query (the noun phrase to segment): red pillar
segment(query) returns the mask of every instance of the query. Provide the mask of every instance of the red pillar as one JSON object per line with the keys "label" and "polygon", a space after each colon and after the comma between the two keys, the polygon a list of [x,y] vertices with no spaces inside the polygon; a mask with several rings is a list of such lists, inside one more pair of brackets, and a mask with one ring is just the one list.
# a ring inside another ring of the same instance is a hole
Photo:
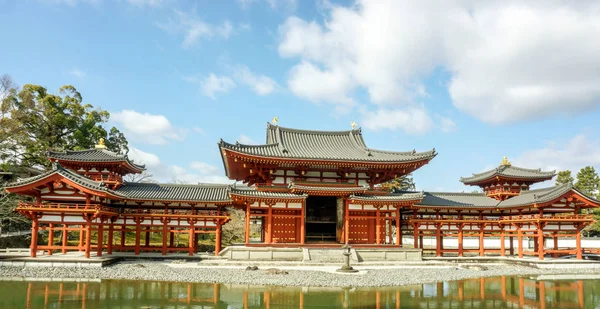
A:
{"label": "red pillar", "polygon": [[31,250],[30,254],[32,258],[37,256],[37,247],[38,237],[39,225],[38,220],[35,213],[34,215],[33,213],[32,226],[32,231],[31,244],[30,248]]}
{"label": "red pillar", "polygon": [[190,223],[189,236],[188,248],[188,252],[190,256],[193,256],[194,252],[194,242],[195,236],[194,238],[195,232],[195,231],[193,223]]}
{"label": "red pillar", "polygon": [[480,224],[479,239],[479,254],[480,256],[484,256],[485,255],[484,250],[484,234],[485,224]]}
{"label": "red pillar", "polygon": [[221,250],[221,239],[222,235],[221,230],[221,224],[220,220],[217,220],[217,225],[215,239],[215,256],[218,256]]}
{"label": "red pillar", "polygon": [[[554,250],[558,250],[558,233],[556,232],[554,232],[553,237],[553,246]],[[553,257],[558,257],[558,253],[555,252],[553,255]]]}
{"label": "red pillar", "polygon": [[418,223],[414,223],[413,226],[414,230],[413,234],[414,238],[414,242],[413,247],[416,248],[414,249],[419,248],[419,232],[418,227],[419,229],[419,225]]}
{"label": "red pillar", "polygon": [[102,218],[98,226],[97,245],[97,256],[102,256],[103,246],[103,238],[104,228]]}
{"label": "red pillar", "polygon": [[[247,245],[249,244],[250,228],[250,203],[246,204],[246,208],[245,227],[245,244]],[[263,228],[264,230],[264,225]]]}
{"label": "red pillar", "polygon": [[517,228],[517,232],[518,250],[518,256],[519,258],[523,258],[523,245],[522,241],[523,235],[522,233],[521,226],[518,226]]}
{"label": "red pillar", "polygon": [[345,199],[344,206],[345,206],[344,213],[345,211],[344,222],[344,242],[347,244],[351,243],[350,242],[350,230],[349,232],[350,226],[349,207],[349,203],[347,199]]}
{"label": "red pillar", "polygon": [[65,223],[65,225],[63,225],[62,240],[62,252],[64,255],[67,251],[67,247],[68,233],[68,227]]}
{"label": "red pillar", "polygon": [[505,257],[505,240],[504,229],[502,228],[500,232],[500,252],[501,256]]}
{"label": "red pillar", "polygon": [[380,245],[381,241],[380,224],[380,210],[379,206],[376,210],[375,230],[376,234],[375,236],[376,242],[377,245]]}
{"label": "red pillar", "polygon": [[272,205],[269,205],[268,214],[268,228],[269,232],[267,242],[269,244],[271,244],[273,239],[273,220]]}
{"label": "red pillar", "polygon": [[84,243],[85,249],[85,258],[89,258],[90,257],[91,247],[91,219],[87,219],[86,218],[87,222],[85,230],[85,245]]}
{"label": "red pillar", "polygon": [[138,216],[136,219],[136,223],[135,242],[135,246],[134,253],[135,255],[139,255],[140,253],[140,246],[141,228],[141,220]]}
{"label": "red pillar", "polygon": [[83,247],[84,241],[84,233],[85,229],[83,225],[81,225],[79,231],[79,240],[78,249],[79,251],[83,251],[84,249],[84,245]]}
{"label": "red pillar", "polygon": [[402,242],[401,223],[401,217],[400,206],[397,206],[396,213],[396,245],[401,246],[402,246]]}
{"label": "red pillar", "polygon": [[50,223],[48,227],[48,247],[50,247],[48,250],[48,255],[52,255],[53,253],[51,246],[53,246],[54,240],[54,224]]}
{"label": "red pillar", "polygon": [[543,260],[544,258],[544,243],[543,230],[541,225],[539,226],[538,227],[537,235],[538,249],[538,256],[540,260]]}
{"label": "red pillar", "polygon": [[577,227],[576,234],[576,258],[580,260],[582,259],[582,255],[581,238],[581,228],[579,227]]}
{"label": "red pillar", "polygon": [[442,224],[438,223],[436,225],[436,238],[435,236],[436,242],[436,256],[438,257],[442,256],[442,243],[441,228]]}
{"label": "red pillar", "polygon": [[112,220],[109,224],[108,236],[107,253],[107,254],[111,255],[113,250],[114,232],[114,226]]}
{"label": "red pillar", "polygon": [[305,208],[306,206],[304,200],[302,203],[301,215],[300,228],[300,242],[301,244],[305,244]]}
{"label": "red pillar", "polygon": [[457,225],[459,229],[458,234],[458,256],[461,257],[463,256],[463,249],[464,251],[463,244],[463,224],[461,223]]}
{"label": "red pillar", "polygon": [[164,219],[163,221],[163,225],[162,242],[162,255],[166,255],[167,253],[167,236],[169,232],[168,231],[168,223],[166,219]]}
{"label": "red pillar", "polygon": [[126,227],[125,225],[121,225],[121,230],[120,232],[121,238],[120,240],[121,252],[124,252],[125,250],[126,231]]}

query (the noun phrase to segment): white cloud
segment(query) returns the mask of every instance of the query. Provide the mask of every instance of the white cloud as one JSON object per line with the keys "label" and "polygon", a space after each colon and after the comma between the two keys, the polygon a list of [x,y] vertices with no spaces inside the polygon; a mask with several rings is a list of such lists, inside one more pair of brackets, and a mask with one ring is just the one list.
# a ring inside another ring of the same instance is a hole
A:
{"label": "white cloud", "polygon": [[239,143],[247,145],[255,145],[259,144],[258,142],[247,136],[243,134],[241,134],[237,140]]}
{"label": "white cloud", "polygon": [[184,80],[190,83],[196,84],[200,86],[200,89],[203,94],[215,100],[217,93],[226,93],[236,87],[235,83],[230,77],[224,76],[220,76],[210,73],[207,77],[202,77],[192,76],[184,77]]}
{"label": "white cloud", "polygon": [[379,109],[374,112],[363,112],[363,118],[361,122],[365,128],[377,131],[384,129],[396,130],[401,129],[410,134],[423,134],[429,131],[433,128],[433,122],[424,108],[411,108],[404,109]]}
{"label": "white cloud", "polygon": [[84,78],[88,75],[85,72],[77,68],[74,68],[67,72],[70,75],[80,79],[83,78]]}
{"label": "white cloud", "polygon": [[138,7],[159,7],[165,4],[168,0],[126,0],[129,4]]}
{"label": "white cloud", "polygon": [[372,103],[392,109],[399,105],[413,106],[425,93],[423,83],[435,70],[442,69],[450,74],[448,89],[455,107],[485,122],[492,123],[504,123],[537,118],[564,112],[567,105],[569,113],[578,113],[600,105],[600,40],[591,39],[600,36],[600,2],[520,1],[377,1],[359,0],[352,6],[326,5],[326,18],[322,24],[293,17],[288,18],[279,28],[280,37],[279,52],[283,58],[298,58],[298,62],[290,71],[288,86],[293,93],[313,101],[324,101],[338,105],[351,103],[355,89],[365,89]]}
{"label": "white cloud", "polygon": [[196,45],[203,39],[210,39],[214,37],[219,37],[225,39],[229,38],[235,31],[231,22],[225,21],[220,24],[210,24],[200,19],[193,13],[188,13],[177,10],[174,10],[174,17],[170,18],[168,22],[164,23],[157,23],[158,27],[170,33],[183,35],[183,46],[188,48]]}
{"label": "white cloud", "polygon": [[457,130],[457,126],[455,122],[449,118],[444,117],[440,116],[436,116],[439,121],[439,127],[442,132],[447,133],[451,133],[456,131]]}
{"label": "white cloud", "polygon": [[205,131],[201,128],[199,127],[195,127],[194,126],[193,131],[201,135],[205,135]]}
{"label": "white cloud", "polygon": [[580,169],[586,166],[593,166],[600,167],[600,139],[593,140],[584,135],[578,135],[567,141],[552,141],[544,148],[528,150],[523,153],[512,161],[513,165],[529,168],[541,168],[544,170],[571,170],[574,177]]}
{"label": "white cloud", "polygon": [[165,144],[172,140],[182,140],[185,134],[185,131],[174,127],[164,115],[157,115],[146,113],[140,113],[134,110],[122,110],[122,111],[111,114],[111,120],[119,124],[119,128],[122,128],[123,132],[129,139],[143,143],[150,144]]}
{"label": "white cloud", "polygon": [[135,147],[131,146],[129,149],[128,157],[133,160],[136,164],[140,164],[145,165],[147,169],[148,169],[160,166],[161,163],[159,157],[156,155],[151,153],[145,152]]}
{"label": "white cloud", "polygon": [[264,75],[259,75],[252,72],[247,66],[243,65],[238,65],[234,70],[233,77],[240,83],[251,87],[253,91],[257,94],[262,96],[267,95],[273,92],[278,86],[276,82],[268,76]]}

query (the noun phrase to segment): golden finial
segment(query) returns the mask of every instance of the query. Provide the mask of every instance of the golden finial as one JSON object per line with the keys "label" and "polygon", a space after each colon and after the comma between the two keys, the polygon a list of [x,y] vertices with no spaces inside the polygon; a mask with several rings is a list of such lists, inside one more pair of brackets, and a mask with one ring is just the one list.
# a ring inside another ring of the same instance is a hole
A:
{"label": "golden finial", "polygon": [[277,125],[278,123],[278,117],[277,116],[273,118],[271,122],[272,122],[273,125]]}
{"label": "golden finial", "polygon": [[511,166],[511,163],[508,161],[506,156],[504,156],[503,159],[500,164],[502,166]]}
{"label": "golden finial", "polygon": [[351,125],[352,130],[356,130],[354,129],[356,128],[358,124],[355,122],[353,121],[350,123]]}
{"label": "golden finial", "polygon": [[96,145],[95,146],[96,149],[104,149],[106,148],[105,144],[105,140],[104,138],[100,138],[98,144]]}

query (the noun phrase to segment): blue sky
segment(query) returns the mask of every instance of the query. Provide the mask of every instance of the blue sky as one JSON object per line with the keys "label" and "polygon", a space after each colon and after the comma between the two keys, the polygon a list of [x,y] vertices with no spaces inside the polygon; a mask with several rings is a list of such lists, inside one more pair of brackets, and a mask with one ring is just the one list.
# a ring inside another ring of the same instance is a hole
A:
{"label": "blue sky", "polygon": [[22,1],[0,0],[0,74],[9,74],[19,84],[41,84],[55,93],[62,84],[73,84],[82,94],[85,102],[112,112],[112,123],[126,133],[132,147],[130,156],[145,163],[158,180],[168,181],[174,178],[191,183],[226,181],[217,147],[220,137],[229,142],[264,143],[266,122],[278,115],[280,125],[293,128],[327,130],[348,130],[352,121],[358,122],[369,147],[396,151],[437,149],[439,156],[414,174],[418,189],[471,191],[457,179],[496,166],[505,155],[516,165],[532,168],[576,170],[590,164],[600,169],[600,141],[598,137],[600,113],[600,43],[589,38],[600,36],[600,7],[593,3],[526,3],[503,1],[448,3],[444,2],[364,1],[352,2],[272,0],[217,1],[135,0],[28,0]]}

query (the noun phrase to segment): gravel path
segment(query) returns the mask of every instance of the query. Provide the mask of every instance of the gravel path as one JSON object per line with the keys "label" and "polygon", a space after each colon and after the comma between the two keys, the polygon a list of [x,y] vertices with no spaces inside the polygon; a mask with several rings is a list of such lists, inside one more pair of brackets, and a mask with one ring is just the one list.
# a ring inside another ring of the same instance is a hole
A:
{"label": "gravel path", "polygon": [[600,269],[540,269],[522,266],[510,265],[485,265],[486,270],[477,270],[455,267],[421,268],[417,267],[405,268],[374,268],[364,267],[359,274],[339,274],[330,272],[332,268],[320,267],[313,267],[321,271],[280,267],[289,274],[270,274],[263,268],[253,271],[248,271],[242,268],[222,267],[198,267],[195,263],[183,264],[172,264],[161,262],[123,262],[102,268],[84,268],[32,267],[23,268],[15,267],[0,267],[0,277],[72,278],[144,280],[161,281],[194,282],[289,286],[355,287],[397,286],[428,283],[474,278],[508,275],[576,274],[592,274],[600,276]]}

